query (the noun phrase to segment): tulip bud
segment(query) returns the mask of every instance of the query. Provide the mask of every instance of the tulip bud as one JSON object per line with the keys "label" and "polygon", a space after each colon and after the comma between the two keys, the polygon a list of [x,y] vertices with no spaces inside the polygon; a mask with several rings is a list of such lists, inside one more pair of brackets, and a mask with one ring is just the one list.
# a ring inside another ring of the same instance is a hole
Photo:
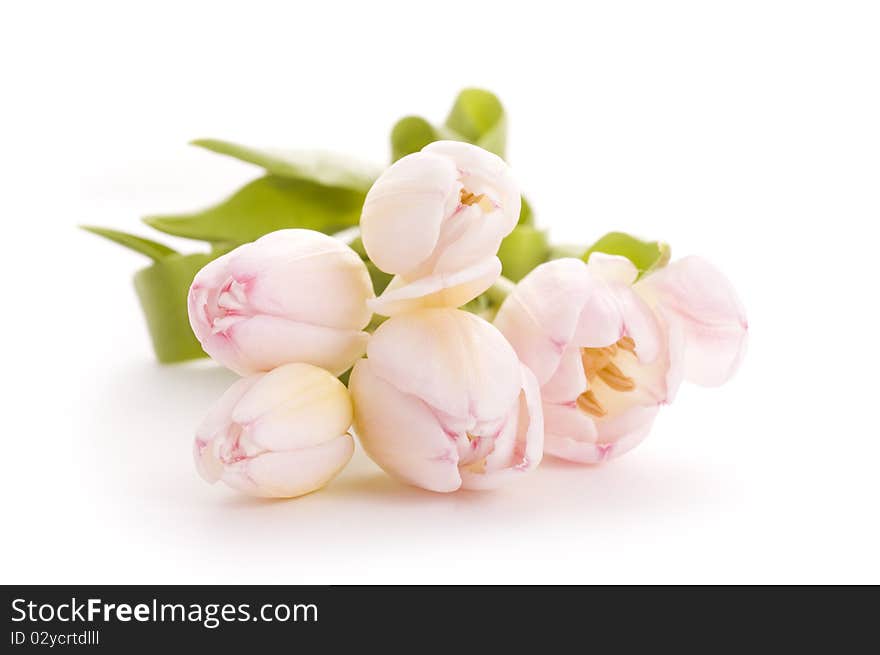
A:
{"label": "tulip bud", "polygon": [[365,265],[357,254],[338,240],[318,232],[300,229],[286,229],[270,233],[251,243],[243,245],[209,263],[196,275],[189,292],[188,307],[191,326],[206,353],[223,365],[242,375],[269,370],[286,363],[305,362],[324,368],[337,375],[348,369],[364,352],[367,334],[362,331],[372,317],[366,302],[373,297],[372,285]]}
{"label": "tulip bud", "polygon": [[459,307],[488,289],[500,275],[501,264],[496,255],[502,240],[517,225],[522,197],[507,165],[501,158],[476,146],[462,142],[440,141],[397,161],[380,176],[367,195],[360,223],[363,242],[368,255],[378,268],[395,276],[384,293],[371,304],[376,313],[390,315],[421,307]]}
{"label": "tulip bud", "polygon": [[264,497],[294,497],[309,493],[322,487],[340,472],[351,458],[354,446],[352,437],[348,432],[352,418],[351,400],[345,386],[327,371],[307,364],[286,364],[269,372],[244,378],[232,385],[211,409],[196,434],[194,454],[197,469],[203,478],[211,483],[221,480],[231,487],[250,495]]}
{"label": "tulip bud", "polygon": [[543,424],[538,387],[533,374],[520,363],[509,343],[492,325],[469,313],[452,309],[428,309],[392,317],[379,327],[367,345],[368,358],[359,360],[352,371],[350,386],[355,409],[355,430],[369,456],[391,475],[407,483],[437,492],[495,487],[538,466],[542,455]]}
{"label": "tulip bud", "polygon": [[703,385],[720,384],[732,376],[743,356],[747,329],[744,311],[728,281],[705,261],[693,257],[680,260],[637,281],[638,271],[629,259],[593,252],[588,264],[576,259],[561,259],[538,266],[518,284],[499,309],[494,325],[506,336],[523,362],[533,370],[541,387],[545,424],[545,453],[582,463],[596,463],[626,453],[646,436],[661,405],[671,402],[683,378]]}

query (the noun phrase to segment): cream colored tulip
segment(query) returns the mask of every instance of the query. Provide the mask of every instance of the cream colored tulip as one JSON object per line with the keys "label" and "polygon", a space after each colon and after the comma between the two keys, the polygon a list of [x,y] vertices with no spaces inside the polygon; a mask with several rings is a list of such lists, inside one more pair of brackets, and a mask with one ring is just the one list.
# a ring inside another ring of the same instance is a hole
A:
{"label": "cream colored tulip", "polygon": [[400,159],[384,172],[369,191],[363,209],[360,225],[365,251],[378,268],[395,276],[385,291],[371,304],[375,312],[387,316],[424,307],[459,307],[490,287],[502,272],[497,253],[502,239],[511,232],[518,222],[521,206],[520,192],[506,163],[499,157],[474,145],[461,142],[442,141],[430,144],[421,151]]}
{"label": "cream colored tulip", "polygon": [[246,494],[264,497],[294,497],[309,493],[322,487],[340,472],[352,457],[354,443],[349,431],[352,420],[351,400],[345,386],[335,377],[323,369],[306,364],[296,363],[282,366],[267,373],[249,376],[233,384],[209,412],[196,434],[194,453],[197,469],[204,479],[212,483],[219,480]]}

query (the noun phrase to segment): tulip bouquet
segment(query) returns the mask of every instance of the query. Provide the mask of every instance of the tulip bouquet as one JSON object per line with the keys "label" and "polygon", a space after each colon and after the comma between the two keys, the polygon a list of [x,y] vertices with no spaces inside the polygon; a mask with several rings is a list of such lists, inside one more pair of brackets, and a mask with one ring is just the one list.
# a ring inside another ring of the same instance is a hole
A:
{"label": "tulip bouquet", "polygon": [[[401,120],[391,137],[395,162],[372,180],[362,197],[339,186],[363,184],[347,172],[315,173],[323,169],[237,147],[235,156],[267,166],[266,185],[297,180],[333,198],[346,221],[318,222],[317,200],[308,219],[267,231],[257,238],[214,239],[212,253],[191,262],[151,241],[90,227],[157,260],[137,284],[160,359],[183,359],[180,343],[166,337],[178,312],[161,291],[189,286],[184,311],[199,348],[242,377],[215,404],[197,431],[193,450],[200,475],[256,496],[293,497],[317,490],[342,470],[353,454],[355,434],[366,452],[384,471],[404,482],[437,492],[497,487],[536,468],[545,454],[592,465],[625,453],[646,437],[661,406],[672,401],[682,380],[713,387],[730,379],[743,357],[747,331],[745,312],[728,280],[706,261],[692,256],[671,263],[669,247],[615,232],[565,258],[551,249],[533,220],[503,154],[505,122],[496,98],[484,91],[468,90],[460,95],[444,127],[413,117]],[[186,231],[218,222],[215,215],[151,220],[152,225]],[[242,221],[263,205],[240,203]],[[193,262],[199,269],[192,278],[184,273]]]}

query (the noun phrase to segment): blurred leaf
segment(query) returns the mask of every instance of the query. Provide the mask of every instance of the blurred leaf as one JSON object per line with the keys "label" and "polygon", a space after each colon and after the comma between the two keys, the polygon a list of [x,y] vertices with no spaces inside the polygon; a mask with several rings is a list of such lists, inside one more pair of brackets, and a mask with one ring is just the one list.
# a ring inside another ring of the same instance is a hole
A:
{"label": "blurred leaf", "polygon": [[361,257],[364,262],[370,275],[374,291],[377,296],[383,292],[393,277],[393,275],[382,271],[369,259],[363,244],[361,237],[357,237],[347,244]]}
{"label": "blurred leaf", "polygon": [[519,225],[502,242],[498,254],[502,264],[502,275],[514,282],[518,282],[537,266],[546,261],[549,254],[549,245],[546,233],[531,226],[525,225]]}
{"label": "blurred leaf", "polygon": [[581,258],[584,254],[586,249],[583,244],[551,244],[548,260],[551,260],[563,258]]}
{"label": "blurred leaf", "polygon": [[534,225],[534,215],[531,206],[523,195],[522,200],[520,216],[518,222],[519,225]]}
{"label": "blurred leaf", "polygon": [[502,104],[496,95],[484,89],[468,88],[460,92],[445,122],[446,127],[461,135],[463,139],[505,158],[507,120]]}
{"label": "blurred leaf", "polygon": [[409,154],[420,151],[423,147],[441,138],[434,127],[426,120],[417,116],[408,116],[399,120],[392,129],[391,137],[392,163]]}
{"label": "blurred leaf", "polygon": [[83,225],[79,227],[84,230],[103,237],[118,244],[158,261],[169,255],[177,254],[176,250],[155,241],[116,230],[94,226]]}
{"label": "blurred leaf", "polygon": [[285,228],[308,228],[331,234],[358,224],[364,197],[364,192],[336,187],[329,187],[303,180],[269,175],[253,181],[219,204],[204,211],[181,215],[146,217],[143,221],[158,230],[172,235],[215,242],[243,243],[252,241],[269,232]]}
{"label": "blurred leaf", "polygon": [[134,285],[144,313],[156,356],[161,363],[177,362],[206,356],[190,327],[187,309],[187,296],[190,285],[195,275],[203,266],[214,258],[215,254],[195,254],[185,255],[176,254],[168,256],[137,272],[134,279]]}
{"label": "blurred leaf", "polygon": [[623,232],[610,232],[602,237],[589,248],[582,256],[583,261],[588,261],[590,255],[594,252],[599,252],[627,257],[639,271],[640,277],[667,264],[671,255],[671,249],[667,243],[656,241],[643,241]]}
{"label": "blurred leaf", "polygon": [[374,291],[377,296],[383,292],[393,278],[393,275],[380,270],[373,262],[367,259],[365,263],[372,282]]}
{"label": "blurred leaf", "polygon": [[504,158],[506,138],[506,119],[503,108],[497,96],[486,90],[472,88],[461,91],[456,99],[444,125],[433,125],[424,118],[417,116],[408,116],[401,119],[395,124],[391,134],[392,162],[412,153],[417,152],[430,143],[439,140],[453,140],[471,142]]}
{"label": "blurred leaf", "polygon": [[263,167],[268,173],[281,177],[311,181],[326,186],[347,188],[366,192],[382,171],[372,166],[340,155],[317,151],[288,151],[273,149],[259,149],[215,139],[197,139],[190,144],[217,153],[227,155]]}

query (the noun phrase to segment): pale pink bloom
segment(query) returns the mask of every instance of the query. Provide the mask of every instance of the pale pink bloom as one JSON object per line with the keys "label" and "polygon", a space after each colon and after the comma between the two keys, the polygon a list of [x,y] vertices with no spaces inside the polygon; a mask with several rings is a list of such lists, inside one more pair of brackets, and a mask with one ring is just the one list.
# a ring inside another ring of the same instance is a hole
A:
{"label": "pale pink bloom", "polygon": [[315,231],[300,229],[286,229],[270,233],[251,243],[243,245],[209,263],[196,275],[189,292],[188,307],[191,326],[206,353],[223,365],[242,375],[268,370],[289,362],[307,362],[339,375],[363,354],[368,334],[362,331],[372,316],[366,302],[374,296],[368,271],[358,255],[339,240]]}
{"label": "pale pink bloom", "polygon": [[268,373],[244,377],[231,386],[211,409],[196,434],[194,453],[197,470],[204,479],[211,483],[221,480],[231,487],[253,496],[270,497],[295,497],[318,490],[338,474],[351,458],[354,446],[349,430],[352,419],[351,401],[345,386],[335,377],[323,369],[300,363],[281,366]]}
{"label": "pale pink bloom", "polygon": [[380,326],[368,343],[368,358],[357,361],[349,382],[355,409],[355,430],[369,456],[391,475],[412,485],[439,492],[495,487],[536,467],[542,458],[543,424],[538,386],[532,373],[521,364],[509,343],[492,325],[470,313],[452,309],[428,309],[392,317]]}
{"label": "pale pink bloom", "polygon": [[496,255],[502,240],[518,223],[521,205],[520,192],[506,163],[500,158],[476,146],[462,142],[440,141],[397,161],[380,176],[367,195],[359,224],[366,253],[379,269],[395,275],[388,287],[371,305],[376,313],[389,315],[421,307],[459,307],[489,288],[500,275],[502,265]]}
{"label": "pale pink bloom", "polygon": [[587,264],[578,259],[561,259],[538,266],[519,283],[501,307],[494,323],[512,344],[522,361],[534,372],[541,386],[545,423],[545,452],[577,462],[596,463],[627,452],[646,436],[661,405],[671,402],[682,379],[706,386],[720,385],[733,375],[745,352],[747,324],[744,310],[728,280],[706,261],[696,257],[684,258],[637,281],[637,268],[626,258],[594,253]]}

